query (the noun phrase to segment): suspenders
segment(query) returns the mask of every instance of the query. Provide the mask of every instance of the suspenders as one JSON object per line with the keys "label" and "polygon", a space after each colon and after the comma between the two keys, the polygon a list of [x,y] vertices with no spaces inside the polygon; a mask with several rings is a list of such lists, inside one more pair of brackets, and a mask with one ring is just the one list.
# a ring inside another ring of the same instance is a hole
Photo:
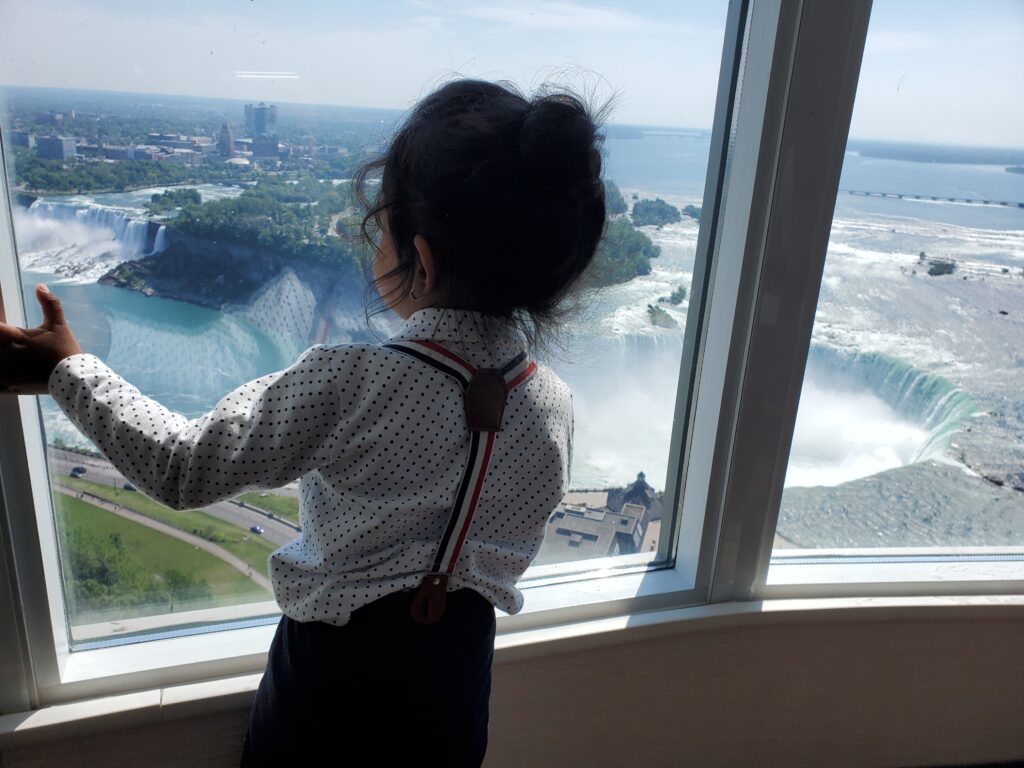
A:
{"label": "suspenders", "polygon": [[455,379],[463,389],[470,443],[466,466],[445,528],[429,571],[423,578],[411,605],[412,619],[419,623],[436,623],[444,614],[448,579],[453,572],[478,502],[497,433],[501,428],[501,421],[508,392],[531,377],[537,368],[523,351],[500,368],[476,368],[434,340],[396,340],[382,345],[416,358]]}

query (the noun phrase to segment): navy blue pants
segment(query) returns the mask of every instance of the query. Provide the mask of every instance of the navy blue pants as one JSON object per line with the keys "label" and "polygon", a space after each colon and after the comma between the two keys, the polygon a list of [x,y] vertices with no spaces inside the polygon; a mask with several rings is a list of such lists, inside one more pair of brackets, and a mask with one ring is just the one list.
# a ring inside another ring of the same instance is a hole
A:
{"label": "navy blue pants", "polygon": [[245,767],[300,764],[297,760],[317,756],[316,765],[411,765],[480,766],[486,751],[496,612],[488,600],[469,588],[448,593],[445,616],[434,625],[419,624],[410,619],[409,606],[414,592],[396,592],[354,611],[347,625],[339,627],[320,622],[297,622],[283,615],[272,643],[266,669],[254,701],[241,764]]}

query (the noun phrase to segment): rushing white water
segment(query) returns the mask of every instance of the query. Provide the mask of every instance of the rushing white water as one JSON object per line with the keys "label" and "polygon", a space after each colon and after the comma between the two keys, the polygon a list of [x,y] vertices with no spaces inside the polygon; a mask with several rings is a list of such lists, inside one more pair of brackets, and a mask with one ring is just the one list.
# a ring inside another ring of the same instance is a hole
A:
{"label": "rushing white water", "polygon": [[[121,262],[160,252],[167,247],[166,228],[148,215],[145,205],[153,195],[166,191],[166,186],[136,190],[131,192],[65,196],[37,199],[28,209],[14,208],[14,223],[22,269],[56,276],[56,282],[90,284]],[[204,184],[195,187],[204,201],[235,197],[244,190],[238,187]]]}
{"label": "rushing white water", "polygon": [[158,231],[150,244],[150,222],[131,211],[96,205],[83,205],[37,200],[28,210],[16,209],[14,215],[19,248],[23,268],[39,272],[49,272],[68,282],[94,282],[116,265],[161,250],[166,246],[166,238]]}

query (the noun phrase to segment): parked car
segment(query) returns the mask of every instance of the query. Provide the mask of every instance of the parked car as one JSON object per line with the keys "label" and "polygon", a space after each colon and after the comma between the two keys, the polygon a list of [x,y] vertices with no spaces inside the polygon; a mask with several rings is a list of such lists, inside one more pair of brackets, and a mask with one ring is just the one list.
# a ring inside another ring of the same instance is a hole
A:
{"label": "parked car", "polygon": [[79,478],[86,474],[86,467],[76,466],[71,469],[70,474],[71,478]]}
{"label": "parked car", "polygon": [[256,525],[250,526],[250,531],[258,535],[263,535],[265,531],[263,527]]}
{"label": "parked car", "polygon": [[123,485],[123,489],[129,491],[134,491],[137,489],[136,488],[133,484],[129,482],[125,482]]}

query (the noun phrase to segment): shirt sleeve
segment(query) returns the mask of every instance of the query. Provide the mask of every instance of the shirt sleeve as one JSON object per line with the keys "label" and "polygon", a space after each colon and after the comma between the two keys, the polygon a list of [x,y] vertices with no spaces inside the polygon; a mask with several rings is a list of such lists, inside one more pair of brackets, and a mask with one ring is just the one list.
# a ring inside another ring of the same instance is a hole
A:
{"label": "shirt sleeve", "polygon": [[64,359],[54,370],[49,381],[49,392],[67,416],[131,482],[148,495],[175,509],[200,507],[235,496],[243,490],[281,486],[332,460],[332,455],[352,416],[345,412],[337,391],[339,373],[352,379],[352,372],[338,369],[358,363],[359,351],[335,356],[324,346],[313,346],[292,367],[245,383],[222,398],[211,412],[192,420],[171,411],[144,395],[94,356],[81,353]]}
{"label": "shirt sleeve", "polygon": [[570,489],[571,483],[572,464],[573,454],[574,428],[574,409],[572,395],[570,390],[569,397],[569,425],[567,437],[567,455],[566,478],[566,490]]}

